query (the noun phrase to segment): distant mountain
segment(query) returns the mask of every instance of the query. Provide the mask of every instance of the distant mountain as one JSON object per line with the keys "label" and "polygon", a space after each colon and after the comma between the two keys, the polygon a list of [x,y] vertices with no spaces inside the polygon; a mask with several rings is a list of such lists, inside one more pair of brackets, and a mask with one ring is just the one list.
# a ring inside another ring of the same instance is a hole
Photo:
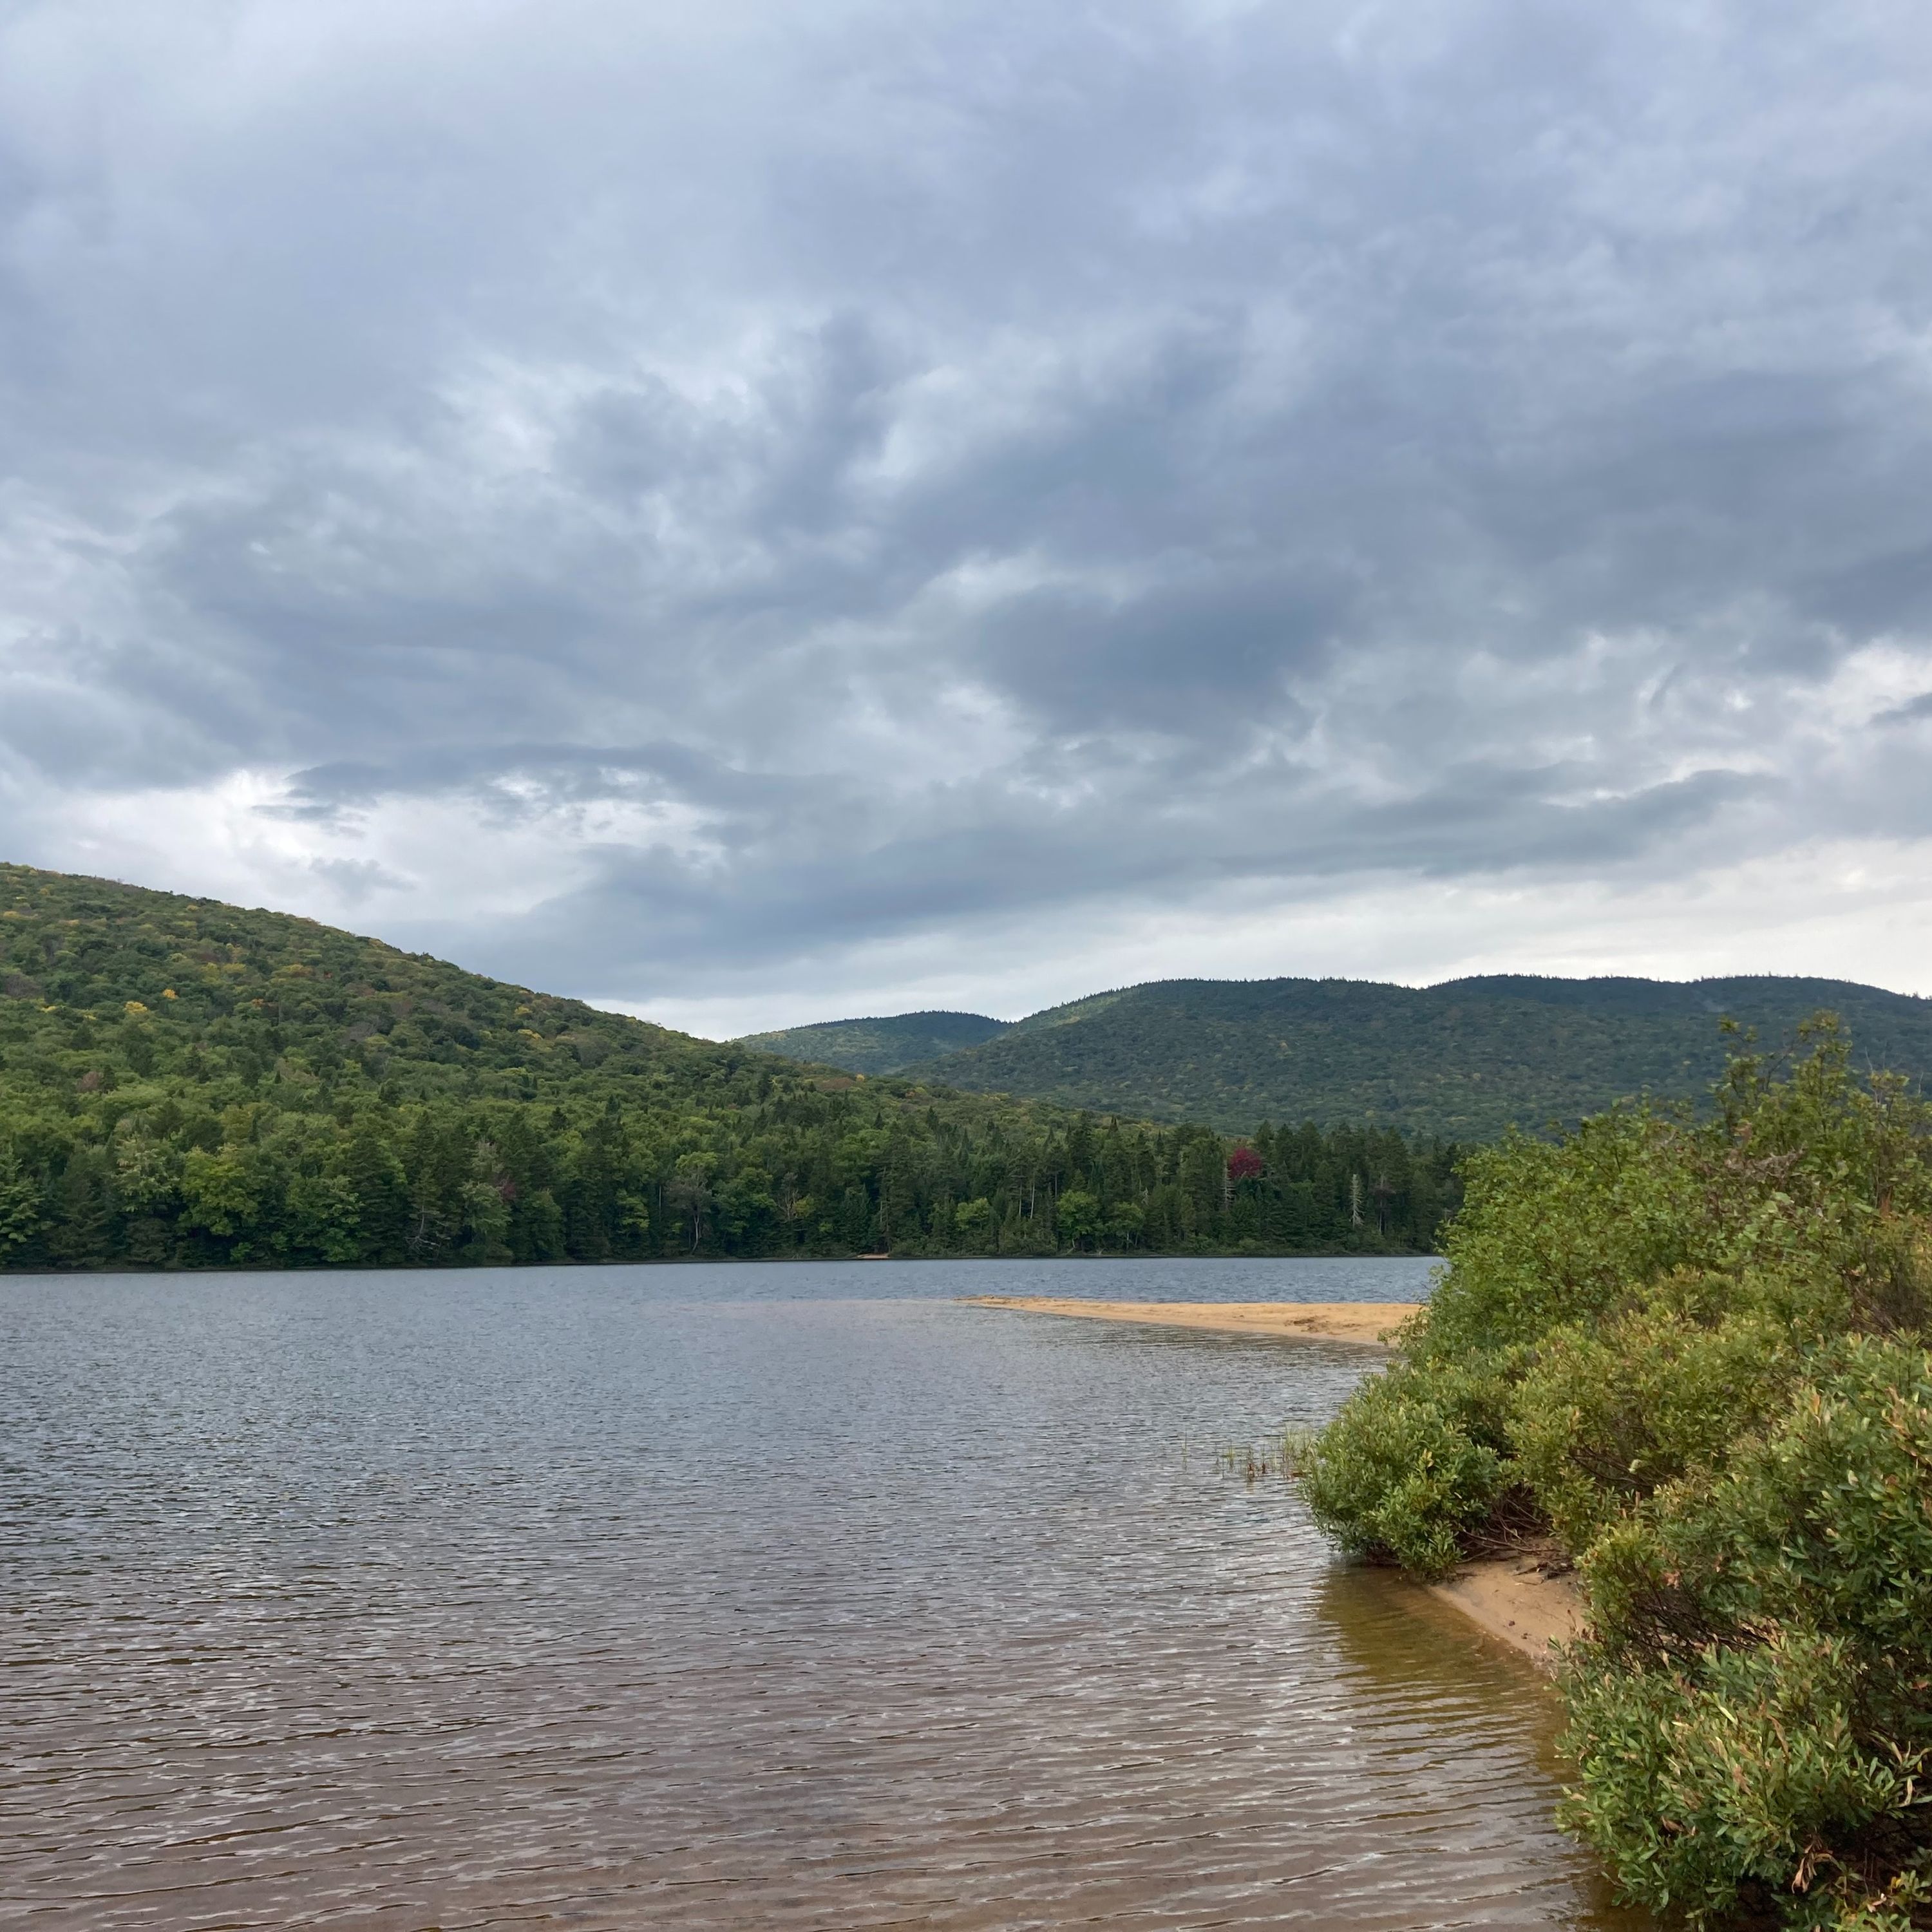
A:
{"label": "distant mountain", "polygon": [[[1922,1082],[1932,1071],[1932,1002],[1848,982],[1766,976],[1674,982],[1631,978],[1570,980],[1511,975],[1464,979],[1423,989],[1346,980],[1164,981],[1102,994],[1033,1015],[977,1045],[932,1057],[910,1069],[919,1077],[970,1091],[998,1092],[1138,1118],[1204,1122],[1244,1132],[1263,1120],[1388,1124],[1464,1139],[1493,1138],[1514,1122],[1532,1129],[1579,1117],[1644,1090],[1667,1097],[1700,1096],[1720,1072],[1727,1046],[1718,1024],[1726,1016],[1756,1030],[1761,1047],[1779,1051],[1792,1043],[1798,1024],[1820,1008],[1836,1011],[1850,1028],[1858,1064],[1894,1069]],[[786,1036],[800,1040],[838,1032],[837,1024]]]}
{"label": "distant mountain", "polygon": [[908,1066],[979,1046],[1008,1030],[1013,1023],[978,1015],[928,1010],[890,1017],[829,1022],[748,1036],[733,1043],[748,1050],[775,1054],[801,1062],[835,1066],[874,1078],[894,1073]]}

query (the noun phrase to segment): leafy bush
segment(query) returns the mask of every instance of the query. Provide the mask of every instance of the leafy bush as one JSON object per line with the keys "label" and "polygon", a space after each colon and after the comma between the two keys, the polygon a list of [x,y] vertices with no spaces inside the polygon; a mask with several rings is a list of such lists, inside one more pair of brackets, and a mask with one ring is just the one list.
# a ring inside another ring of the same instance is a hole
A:
{"label": "leafy bush", "polygon": [[1303,1480],[1304,1492],[1318,1522],[1353,1553],[1396,1563],[1418,1576],[1436,1576],[1451,1570],[1495,1510],[1508,1484],[1497,1414],[1500,1384],[1476,1371],[1406,1364],[1367,1384],[1317,1442]]}
{"label": "leafy bush", "polygon": [[1517,1470],[1564,1545],[1580,1550],[1664,1483],[1720,1466],[1739,1432],[1762,1425],[1788,1395],[1801,1354],[1788,1326],[1766,1312],[1750,1309],[1729,1310],[1707,1322],[1658,1298],[1594,1326],[1568,1325],[1545,1336],[1510,1403],[1508,1432]]}
{"label": "leafy bush", "polygon": [[1924,1346],[1932,1302],[1932,1116],[1894,1081],[1854,1082],[1843,1036],[1820,1022],[1815,1051],[1783,1080],[1748,1057],[1735,1061],[1711,1119],[1635,1111],[1608,1117],[1553,1144],[1511,1141],[1469,1163],[1468,1209],[1450,1235],[1450,1273],[1387,1373],[1364,1384],[1312,1449],[1305,1482],[1316,1516],[1346,1548],[1433,1576],[1513,1530],[1554,1544],[1578,1561],[1592,1634],[1568,1652],[1562,1678],[1578,1780],[1565,1820],[1600,1848],[1632,1899],[1708,1924],[1744,1915],[1838,1932],[1932,1924],[1932,1358]]}
{"label": "leafy bush", "polygon": [[1597,1633],[1572,1654],[1565,1678],[1580,1780],[1568,1815],[1610,1857],[1627,1892],[1647,1904],[1681,1904],[1700,1918],[1782,1895],[1794,1925],[1910,1925],[1912,1907],[1932,1899],[1932,1357],[1919,1345],[1858,1337],[1828,1350],[1772,1430],[1744,1446],[1720,1481],[1678,1484],[1585,1558]]}

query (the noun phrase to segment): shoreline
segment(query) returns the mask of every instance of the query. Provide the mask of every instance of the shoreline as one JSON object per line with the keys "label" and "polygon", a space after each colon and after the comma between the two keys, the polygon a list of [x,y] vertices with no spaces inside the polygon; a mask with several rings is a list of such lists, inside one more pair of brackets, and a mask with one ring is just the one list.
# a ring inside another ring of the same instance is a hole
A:
{"label": "shoreline", "polygon": [[[1073,1298],[988,1295],[960,1298],[962,1305],[1272,1340],[1338,1342],[1386,1352],[1396,1330],[1422,1304],[1411,1303],[1223,1303],[1100,1300]],[[1583,1604],[1570,1575],[1549,1575],[1528,1556],[1516,1556],[1468,1562],[1442,1582],[1422,1586],[1431,1599],[1457,1612],[1468,1624],[1546,1675],[1557,1667],[1551,1646],[1574,1641],[1586,1628]]]}
{"label": "shoreline", "polygon": [[1570,1575],[1546,1575],[1528,1557],[1508,1557],[1468,1562],[1443,1581],[1424,1586],[1430,1597],[1459,1612],[1470,1623],[1546,1675],[1555,1672],[1558,1662],[1551,1646],[1570,1642],[1584,1634],[1586,1626],[1583,1602]]}
{"label": "shoreline", "polygon": [[986,1295],[959,1298],[960,1305],[1269,1339],[1340,1342],[1381,1350],[1389,1348],[1392,1334],[1424,1304],[1412,1302],[1256,1303],[1105,1300],[1064,1297]]}

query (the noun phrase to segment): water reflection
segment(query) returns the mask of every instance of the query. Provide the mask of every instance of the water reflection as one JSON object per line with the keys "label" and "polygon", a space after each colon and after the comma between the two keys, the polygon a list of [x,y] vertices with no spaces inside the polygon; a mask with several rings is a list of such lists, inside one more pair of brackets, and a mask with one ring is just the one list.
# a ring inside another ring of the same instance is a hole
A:
{"label": "water reflection", "polygon": [[[1648,1916],[1618,1908],[1608,1881],[1550,1825],[1551,1807],[1565,1772],[1555,1747],[1562,1727],[1561,1707],[1552,1687],[1527,1663],[1486,1638],[1455,1610],[1392,1571],[1336,1564],[1325,1570],[1313,1596],[1313,1615],[1330,1636],[1337,1675],[1366,1716],[1360,1731],[1370,1769],[1411,1786],[1422,1758],[1426,1789],[1406,1808],[1418,1834],[1441,1834],[1462,1852],[1487,1841],[1498,1855],[1500,1872],[1513,1874],[1525,1858],[1550,1860],[1574,1900],[1568,1924],[1611,1932],[1643,1932],[1654,1924]],[[1454,1754],[1445,1762],[1439,1744],[1453,1738]],[[1498,1806],[1498,1790],[1518,1794],[1514,1802]]]}
{"label": "water reflection", "polygon": [[[1021,1318],[890,1294],[910,1270],[855,1268],[787,1300],[764,1269],[0,1283],[8,1668],[0,1677],[0,1847],[7,1914],[46,1928],[545,1924],[635,1928],[1608,1925],[1582,1858],[1552,1833],[1542,1692],[1522,1667],[1404,1611],[1379,1579],[1336,1570],[1286,1486],[1222,1478],[1212,1447],[1330,1410],[1360,1370],[1360,1352]],[[1080,1292],[1142,1294],[1144,1276],[1084,1264]],[[729,1276],[758,1278],[760,1299],[724,1298]],[[1267,1298],[1305,1298],[1273,1263]]]}

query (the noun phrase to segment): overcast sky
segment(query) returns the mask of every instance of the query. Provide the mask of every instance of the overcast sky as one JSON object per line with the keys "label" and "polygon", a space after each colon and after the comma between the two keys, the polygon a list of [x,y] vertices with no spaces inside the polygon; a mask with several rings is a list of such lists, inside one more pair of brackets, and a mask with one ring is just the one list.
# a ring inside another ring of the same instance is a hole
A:
{"label": "overcast sky", "polygon": [[1007,1014],[1153,976],[1334,974],[1421,982],[1476,970],[1820,972],[1932,994],[1932,15],[1899,4],[1234,4],[512,0],[0,1],[0,854],[309,914],[706,1033],[935,1005]]}

